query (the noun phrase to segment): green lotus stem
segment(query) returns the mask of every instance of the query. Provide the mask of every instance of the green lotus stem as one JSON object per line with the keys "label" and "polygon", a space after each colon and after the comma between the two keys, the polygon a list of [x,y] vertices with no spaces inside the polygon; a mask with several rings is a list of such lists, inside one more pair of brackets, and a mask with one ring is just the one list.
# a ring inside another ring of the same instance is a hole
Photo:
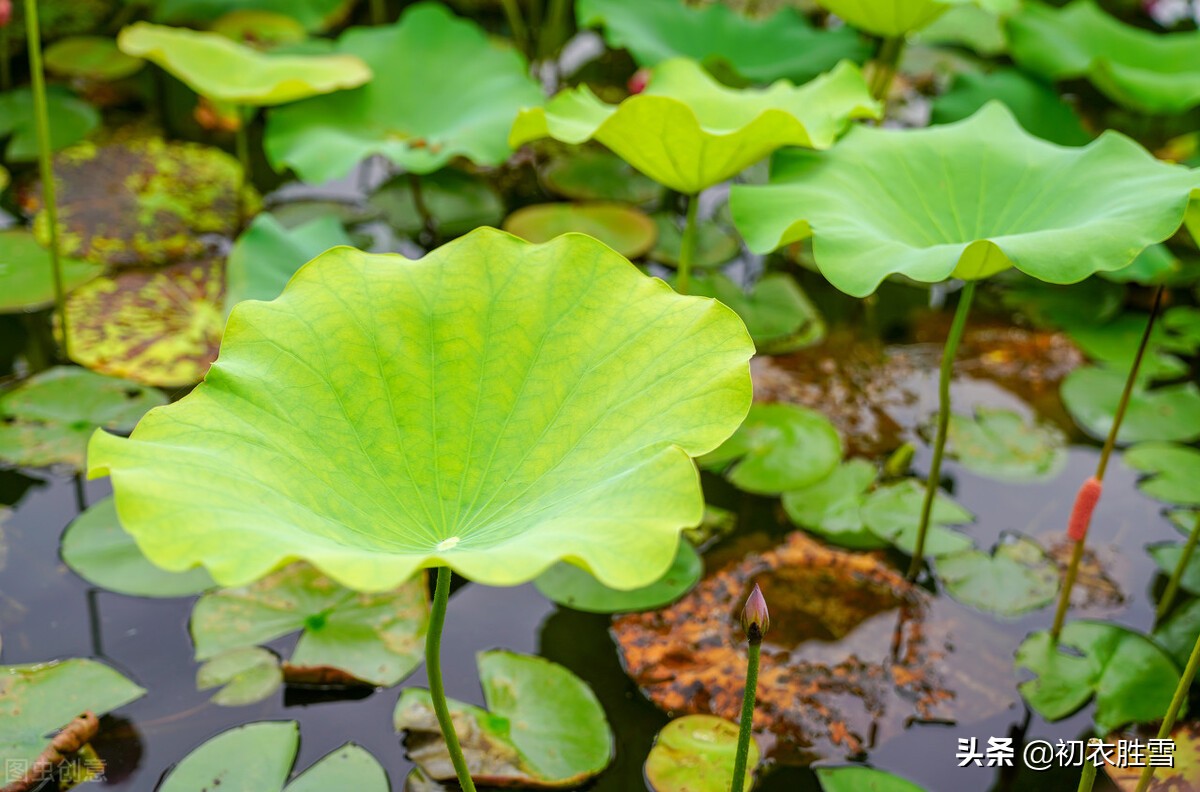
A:
{"label": "green lotus stem", "polygon": [[64,358],[69,358],[69,337],[60,251],[56,195],[56,186],[54,180],[46,88],[43,68],[37,5],[36,0],[25,0],[27,46],[31,76],[38,145],[39,170],[42,183],[42,195],[46,216],[49,235],[49,248],[53,272],[56,310],[59,318],[62,337],[62,354]]}
{"label": "green lotus stem", "polygon": [[761,643],[770,623],[767,604],[759,586],[756,583],[741,613],[741,623],[748,640],[748,662],[732,781],[731,792],[743,792],[748,761],[750,741],[752,737],[753,722],[761,648]]}
{"label": "green lotus stem", "polygon": [[447,566],[437,567],[436,583],[426,641],[426,669],[430,688],[431,700],[459,782],[464,792],[477,792],[471,776],[456,733],[446,700],[440,660],[440,644],[449,595],[451,572]]}
{"label": "green lotus stem", "polygon": [[237,158],[243,169],[243,185],[251,183],[251,166],[248,128],[252,120],[253,110],[249,105],[236,105],[238,120],[238,124],[235,134],[235,151]]}
{"label": "green lotus stem", "polygon": [[[1129,372],[1108,434],[1099,459],[1094,479],[1098,486],[1102,483],[1136,382],[1137,376],[1144,358],[1163,299],[1165,287],[1161,284],[1156,291],[1147,323]],[[1051,641],[1055,644],[1059,640],[1069,606],[1071,592],[1076,581],[1080,564],[1085,550],[1088,524],[1084,524],[1079,530],[1079,537],[1075,542],[1060,594],[1052,627],[1050,633]],[[1086,521],[1090,525],[1090,511]]]}
{"label": "green lotus stem", "polygon": [[907,575],[909,581],[915,580],[923,562],[925,541],[933,506],[939,485],[941,468],[951,413],[950,388],[955,357],[963,334],[976,286],[976,281],[965,281],[944,347],[939,376],[939,408],[932,462],[928,476],[917,536]]}
{"label": "green lotus stem", "polygon": [[697,240],[697,225],[698,195],[692,195],[687,198],[686,222],[681,241],[681,246],[678,264],[678,276],[676,282],[677,291],[681,294],[687,294],[690,286],[690,277],[694,259]]}
{"label": "green lotus stem", "polygon": [[[1200,634],[1198,634],[1191,654],[1178,684],[1171,703],[1157,734],[1158,739],[1168,739],[1173,728],[1180,710],[1186,700],[1200,664]],[[1153,777],[1156,768],[1148,762],[1140,776],[1135,792],[1146,792]]]}
{"label": "green lotus stem", "polygon": [[1165,588],[1156,610],[1156,621],[1161,621],[1170,610],[1179,589],[1184,572],[1188,566],[1197,544],[1200,539],[1200,512],[1197,512],[1194,526],[1185,544],[1178,562]]}
{"label": "green lotus stem", "polygon": [[885,38],[881,44],[875,60],[876,66],[871,79],[870,90],[873,97],[878,100],[885,102],[898,69],[900,59],[907,41],[903,35],[893,37]]}
{"label": "green lotus stem", "polygon": [[385,24],[387,20],[387,13],[386,0],[370,0],[370,12],[372,24],[377,26]]}
{"label": "green lotus stem", "polygon": [[541,28],[539,39],[538,55],[540,59],[545,60],[553,57],[561,47],[565,37],[564,32],[566,21],[566,0],[549,0],[545,23]]}
{"label": "green lotus stem", "polygon": [[437,242],[437,223],[425,200],[421,179],[418,174],[409,171],[408,176],[415,209],[422,220],[424,233],[430,246],[435,246]]}
{"label": "green lotus stem", "polygon": [[529,35],[520,9],[517,0],[500,0],[507,22],[517,47],[524,53],[529,54]]}
{"label": "green lotus stem", "polygon": [[[1078,788],[1078,792],[1092,792],[1096,777],[1098,767],[1094,762],[1088,761],[1085,758]],[[1096,738],[1091,738],[1088,742],[1089,746],[1099,742]]]}

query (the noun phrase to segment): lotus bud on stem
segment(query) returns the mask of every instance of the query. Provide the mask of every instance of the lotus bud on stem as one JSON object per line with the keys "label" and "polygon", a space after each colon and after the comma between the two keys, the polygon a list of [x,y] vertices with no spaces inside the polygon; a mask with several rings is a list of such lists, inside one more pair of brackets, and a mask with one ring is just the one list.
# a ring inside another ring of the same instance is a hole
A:
{"label": "lotus bud on stem", "polygon": [[[1089,761],[1085,758],[1083,764],[1082,771],[1078,788],[1078,792],[1092,792],[1097,774],[1098,765],[1094,761]],[[1098,738],[1093,737],[1089,739],[1088,744],[1089,747],[1096,745],[1102,744]]]}
{"label": "lotus bud on stem", "polygon": [[[1200,633],[1197,638],[1187,664],[1179,681],[1171,703],[1156,736],[1160,739],[1169,739],[1179,713],[1187,697],[1200,665]],[[1155,766],[1149,759],[1141,774],[1135,792],[1146,792],[1153,778]]]}
{"label": "lotus bud on stem", "polygon": [[748,662],[731,790],[731,792],[742,792],[744,788],[755,703],[761,644],[770,622],[768,608],[759,586],[756,583],[741,613],[741,622],[749,643]]}
{"label": "lotus bud on stem", "polygon": [[1200,536],[1200,512],[1196,512],[1192,530],[1183,548],[1182,552],[1163,593],[1156,610],[1156,621],[1161,621],[1169,611],[1174,601],[1181,583],[1183,575],[1190,562]]}
{"label": "lotus bud on stem", "polygon": [[459,784],[464,792],[476,792],[467,763],[462,751],[447,704],[440,662],[440,642],[449,596],[451,573],[449,567],[441,566],[437,568],[435,591],[432,603],[426,641],[426,670],[430,688],[431,699]]}
{"label": "lotus bud on stem", "polygon": [[1052,642],[1056,644],[1060,637],[1069,605],[1071,592],[1075,583],[1086,546],[1086,540],[1092,517],[1101,494],[1103,481],[1136,381],[1161,306],[1165,287],[1160,285],[1156,291],[1148,320],[1129,372],[1110,428],[1098,462],[1095,475],[1084,482],[1079,491],[1068,524],[1068,537],[1073,543],[1072,553],[1063,582],[1050,635]]}

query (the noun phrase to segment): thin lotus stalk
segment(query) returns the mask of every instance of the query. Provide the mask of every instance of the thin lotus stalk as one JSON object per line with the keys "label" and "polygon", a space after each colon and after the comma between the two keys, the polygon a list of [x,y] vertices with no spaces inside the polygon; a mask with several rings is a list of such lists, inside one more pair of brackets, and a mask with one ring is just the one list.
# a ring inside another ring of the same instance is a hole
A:
{"label": "thin lotus stalk", "polygon": [[900,60],[904,50],[906,41],[904,35],[884,39],[881,44],[875,60],[875,67],[869,87],[872,95],[877,100],[886,101],[898,69]]}
{"label": "thin lotus stalk", "polygon": [[[1193,681],[1200,666],[1200,634],[1198,634],[1191,654],[1178,684],[1171,703],[1157,734],[1158,739],[1168,739],[1174,727],[1179,713],[1188,696]],[[1153,778],[1156,766],[1148,760],[1138,780],[1136,792],[1146,792]]]}
{"label": "thin lotus stalk", "polygon": [[[1084,760],[1080,780],[1078,787],[1078,792],[1092,792],[1097,775],[1098,766],[1096,762]],[[1089,747],[1098,744],[1100,741],[1096,738],[1091,738],[1088,742]]]}
{"label": "thin lotus stalk", "polygon": [[56,309],[60,323],[62,344],[61,351],[64,358],[69,358],[69,331],[66,313],[65,296],[60,252],[56,189],[54,178],[46,88],[43,67],[37,4],[37,0],[25,0],[27,45],[32,85],[37,134],[39,171],[42,184],[42,196],[49,235],[49,249],[53,273]]}
{"label": "thin lotus stalk", "polygon": [[1079,490],[1068,526],[1068,537],[1074,544],[1061,590],[1052,627],[1050,633],[1052,642],[1057,643],[1064,625],[1072,591],[1084,553],[1092,516],[1101,494],[1103,481],[1136,381],[1164,297],[1164,286],[1159,286],[1155,294],[1149,317],[1129,372],[1108,434],[1099,459],[1095,475],[1083,484]]}
{"label": "thin lotus stalk", "polygon": [[431,607],[430,619],[426,640],[426,670],[430,688],[431,700],[460,785],[465,792],[477,792],[455,730],[446,699],[440,659],[440,643],[449,596],[451,573],[448,567],[442,566],[437,568],[435,591]]}
{"label": "thin lotus stalk", "polygon": [[370,15],[372,24],[377,26],[385,24],[387,20],[387,11],[386,0],[370,0]]}
{"label": "thin lotus stalk", "polygon": [[243,105],[237,105],[237,126],[235,134],[235,152],[243,172],[243,183],[248,185],[251,181],[251,164],[249,140],[249,127],[252,121],[253,111],[251,107]]}
{"label": "thin lotus stalk", "polygon": [[750,742],[752,734],[758,675],[762,640],[769,626],[769,612],[760,588],[756,583],[742,611],[741,621],[748,640],[748,663],[733,774],[731,792],[743,792],[746,777]]}
{"label": "thin lotus stalk", "polygon": [[939,408],[932,460],[928,477],[915,546],[907,574],[908,581],[915,580],[922,566],[926,537],[933,507],[939,486],[941,469],[951,413],[950,387],[953,374],[953,365],[969,313],[975,290],[975,281],[967,281],[963,287],[944,348],[939,377]]}
{"label": "thin lotus stalk", "polygon": [[517,0],[501,0],[502,7],[509,27],[515,42],[519,50],[527,54],[529,53],[529,35]]}
{"label": "thin lotus stalk", "polygon": [[1185,543],[1180,557],[1164,590],[1156,610],[1156,621],[1161,621],[1171,609],[1180,587],[1183,575],[1189,564],[1197,544],[1200,539],[1200,512],[1196,512],[1195,521],[1191,532]]}
{"label": "thin lotus stalk", "polygon": [[419,174],[408,172],[408,178],[415,209],[422,220],[424,237],[422,241],[432,247],[436,245],[438,238],[436,221],[425,199],[421,178]]}
{"label": "thin lotus stalk", "polygon": [[690,287],[691,271],[695,257],[698,229],[697,225],[698,195],[692,195],[687,198],[686,222],[681,241],[681,246],[678,264],[678,274],[676,282],[677,291],[681,294],[687,294]]}
{"label": "thin lotus stalk", "polygon": [[541,26],[539,39],[538,54],[539,58],[543,60],[554,58],[563,44],[566,36],[567,8],[566,0],[549,0],[545,23]]}

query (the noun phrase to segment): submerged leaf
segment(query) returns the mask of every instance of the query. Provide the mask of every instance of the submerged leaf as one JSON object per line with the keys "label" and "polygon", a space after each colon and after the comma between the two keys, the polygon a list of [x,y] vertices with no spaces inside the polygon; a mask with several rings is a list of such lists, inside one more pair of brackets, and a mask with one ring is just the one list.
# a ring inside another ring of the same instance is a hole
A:
{"label": "submerged leaf", "polygon": [[1019,413],[1009,410],[979,407],[971,418],[955,413],[950,416],[947,452],[964,467],[986,477],[1012,481],[1031,481],[1055,477],[1066,464],[1066,436],[1052,424],[1022,417]]}
{"label": "submerged leaf", "polygon": [[678,599],[694,586],[703,573],[703,562],[698,552],[687,540],[680,542],[674,562],[663,577],[646,587],[624,591],[612,589],[603,585],[585,571],[569,563],[560,562],[542,573],[534,582],[539,591],[554,602],[579,610],[598,613],[613,613],[644,610],[664,606]]}
{"label": "submerged leaf", "polygon": [[[19,88],[0,95],[0,141],[9,138],[7,148],[0,148],[8,162],[27,162],[35,160],[38,152],[37,135],[32,92],[29,88]],[[51,150],[59,150],[82,140],[100,124],[100,115],[93,107],[59,86],[49,86],[46,96]]]}
{"label": "submerged leaf", "polygon": [[[25,230],[12,229],[0,231],[0,313],[30,312],[53,305],[55,297],[53,266],[49,251],[38,243],[31,233]],[[64,290],[68,291],[98,276],[103,270],[102,266],[71,258],[60,258]]]}
{"label": "submerged leaf", "polygon": [[937,573],[948,593],[957,600],[988,613],[1010,617],[1043,607],[1054,600],[1059,584],[1059,569],[1037,543],[1025,537],[1003,534],[991,556],[976,549],[943,557],[937,561]]}
{"label": "submerged leaf", "polygon": [[[739,732],[738,724],[717,716],[699,714],[681,717],[673,720],[660,730],[645,762],[645,774],[650,787],[656,792],[727,792],[733,777],[735,756]],[[751,738],[747,760],[747,771],[752,772],[759,760],[759,750],[756,741]]]}
{"label": "submerged leaf", "polygon": [[352,243],[337,217],[323,216],[292,228],[286,228],[269,212],[257,216],[238,238],[229,254],[226,266],[226,288],[224,300],[224,311],[226,316],[238,302],[249,299],[270,301],[279,295],[288,281],[303,264],[330,248]]}
{"label": "submerged leaf", "polygon": [[641,257],[653,247],[657,234],[657,226],[647,215],[633,207],[618,203],[595,202],[591,203],[551,203],[527,205],[508,216],[503,223],[504,230],[531,242],[539,243],[546,242],[561,234],[573,232],[589,234],[630,259]]}
{"label": "submerged leaf", "polygon": [[814,410],[787,404],[757,404],[752,406],[741,427],[720,447],[698,460],[703,467],[720,470],[728,467],[728,478],[741,489],[759,494],[775,494],[804,487],[826,477],[840,461],[842,453],[841,439],[831,423],[822,415]]}

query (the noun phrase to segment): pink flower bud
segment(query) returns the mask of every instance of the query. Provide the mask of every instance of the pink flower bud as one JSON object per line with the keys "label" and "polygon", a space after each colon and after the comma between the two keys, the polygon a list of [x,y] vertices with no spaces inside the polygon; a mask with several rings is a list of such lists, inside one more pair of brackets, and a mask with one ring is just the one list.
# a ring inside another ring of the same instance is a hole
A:
{"label": "pink flower bud", "polygon": [[0,0],[0,27],[6,27],[10,23],[12,15],[12,5],[11,0]]}
{"label": "pink flower bud", "polygon": [[627,88],[630,94],[638,94],[644,91],[648,85],[651,77],[651,70],[647,68],[640,68],[629,79],[627,83]]}
{"label": "pink flower bud", "polygon": [[760,643],[769,627],[769,613],[765,599],[758,585],[756,583],[745,604],[741,617],[741,622],[747,636],[751,643]]}

